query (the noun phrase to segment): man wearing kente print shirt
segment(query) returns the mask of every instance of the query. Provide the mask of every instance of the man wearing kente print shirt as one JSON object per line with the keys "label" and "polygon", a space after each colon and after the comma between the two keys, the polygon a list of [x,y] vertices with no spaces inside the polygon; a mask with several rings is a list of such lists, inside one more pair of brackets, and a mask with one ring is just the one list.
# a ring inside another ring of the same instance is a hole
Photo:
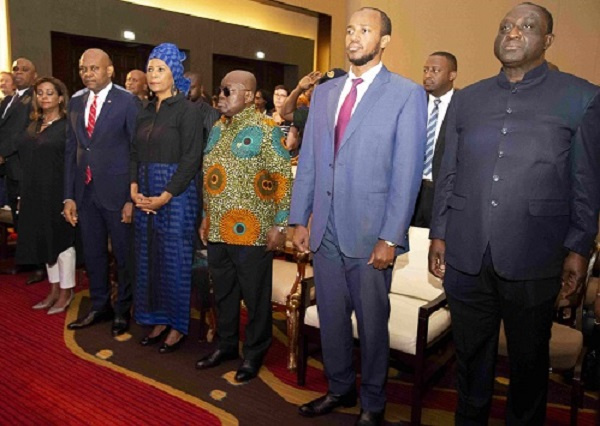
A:
{"label": "man wearing kente print shirt", "polygon": [[283,144],[283,134],[273,120],[258,113],[254,106],[256,83],[254,75],[245,71],[232,71],[223,78],[220,89],[218,107],[223,115],[211,131],[205,152],[203,167],[204,179],[204,216],[200,229],[200,237],[208,247],[208,262],[213,282],[218,315],[219,344],[217,350],[198,361],[196,366],[199,370],[214,367],[224,361],[238,358],[240,299],[244,299],[248,314],[243,351],[243,361],[234,377],[237,382],[246,382],[256,376],[272,340],[271,301],[273,250],[283,245],[288,218],[291,187],[291,170],[290,157]]}

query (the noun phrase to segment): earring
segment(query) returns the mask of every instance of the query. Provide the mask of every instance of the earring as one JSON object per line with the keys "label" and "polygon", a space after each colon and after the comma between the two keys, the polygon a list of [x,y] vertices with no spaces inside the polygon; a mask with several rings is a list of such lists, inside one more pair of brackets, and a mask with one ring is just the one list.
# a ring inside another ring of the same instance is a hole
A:
{"label": "earring", "polygon": [[171,93],[173,96],[177,93],[177,89],[175,85],[174,83],[171,89]]}

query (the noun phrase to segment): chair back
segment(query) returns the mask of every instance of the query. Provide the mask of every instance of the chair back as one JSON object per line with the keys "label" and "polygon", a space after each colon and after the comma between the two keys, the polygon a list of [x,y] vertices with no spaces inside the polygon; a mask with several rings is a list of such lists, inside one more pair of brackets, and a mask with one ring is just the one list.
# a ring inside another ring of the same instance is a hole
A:
{"label": "chair back", "polygon": [[420,300],[429,301],[436,299],[439,295],[443,293],[442,280],[432,275],[428,270],[428,253],[430,244],[429,235],[429,228],[411,227],[409,230],[409,236],[410,250],[396,258],[392,275],[391,292],[393,294],[415,298]]}

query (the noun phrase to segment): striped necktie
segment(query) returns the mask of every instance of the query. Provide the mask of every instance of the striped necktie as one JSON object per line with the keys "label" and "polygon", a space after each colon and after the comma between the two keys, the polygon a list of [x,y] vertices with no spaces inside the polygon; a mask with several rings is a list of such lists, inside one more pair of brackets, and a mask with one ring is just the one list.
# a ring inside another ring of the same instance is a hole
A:
{"label": "striped necktie", "polygon": [[94,98],[89,111],[88,120],[88,124],[86,129],[89,137],[91,138],[93,134],[94,129],[96,122],[97,105],[97,101],[98,95],[94,95]]}
{"label": "striped necktie", "polygon": [[434,101],[434,107],[429,117],[427,127],[427,140],[425,156],[423,176],[429,175],[432,171],[432,162],[434,153],[435,139],[435,133],[437,125],[439,110],[439,105],[441,101],[438,97]]}
{"label": "striped necktie", "polygon": [[[88,134],[89,138],[91,138],[93,134],[96,122],[97,108],[97,101],[98,95],[95,94],[92,103],[90,107],[88,118],[88,124],[86,129]],[[91,168],[87,164],[85,172],[85,184],[88,185],[92,180],[92,173]]]}

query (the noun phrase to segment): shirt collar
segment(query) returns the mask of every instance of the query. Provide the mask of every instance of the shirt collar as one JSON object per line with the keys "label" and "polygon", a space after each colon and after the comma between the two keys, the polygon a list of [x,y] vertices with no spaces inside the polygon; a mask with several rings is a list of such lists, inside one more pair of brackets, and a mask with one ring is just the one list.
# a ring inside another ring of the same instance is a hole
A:
{"label": "shirt collar", "polygon": [[544,80],[547,74],[548,70],[548,66],[546,60],[542,64],[534,68],[526,73],[521,81],[516,83],[513,83],[509,81],[504,72],[502,68],[497,77],[497,81],[500,86],[504,88],[511,88],[517,85],[521,88],[538,84]]}
{"label": "shirt collar", "polygon": [[26,89],[19,89],[21,90],[17,89],[16,92],[16,93],[18,97],[22,97],[24,93],[28,90],[30,89],[28,88],[24,88]]}
{"label": "shirt collar", "polygon": [[260,113],[256,109],[254,103],[253,105],[247,107],[243,110],[233,116],[234,117],[229,118],[222,114],[221,121],[227,126],[228,126],[235,122],[241,122],[246,121]]}
{"label": "shirt collar", "polygon": [[[442,104],[449,104],[449,103],[454,92],[454,89],[451,89],[443,95],[439,97],[439,100],[440,98]],[[435,95],[429,94],[429,99],[428,99],[430,103],[437,99],[437,97],[433,96]]]}
{"label": "shirt collar", "polygon": [[[178,102],[185,98],[185,96],[183,92],[179,92],[173,96],[171,96],[163,101],[162,104],[170,105],[174,103]],[[154,98],[148,102],[145,108],[148,109],[152,107],[155,111],[156,109],[157,98],[156,97]]]}
{"label": "shirt collar", "polygon": [[381,60],[378,64],[364,73],[359,77],[354,74],[351,67],[348,73],[348,79],[352,80],[358,78],[363,79],[363,83],[367,83],[364,85],[366,86],[370,85],[373,81],[382,68],[383,66]]}
{"label": "shirt collar", "polygon": [[97,95],[98,96],[98,100],[101,101],[105,100],[108,94],[112,88],[114,83],[110,82],[109,83],[106,87],[102,89],[96,94],[94,92],[90,91],[91,96],[93,100],[93,95]]}

